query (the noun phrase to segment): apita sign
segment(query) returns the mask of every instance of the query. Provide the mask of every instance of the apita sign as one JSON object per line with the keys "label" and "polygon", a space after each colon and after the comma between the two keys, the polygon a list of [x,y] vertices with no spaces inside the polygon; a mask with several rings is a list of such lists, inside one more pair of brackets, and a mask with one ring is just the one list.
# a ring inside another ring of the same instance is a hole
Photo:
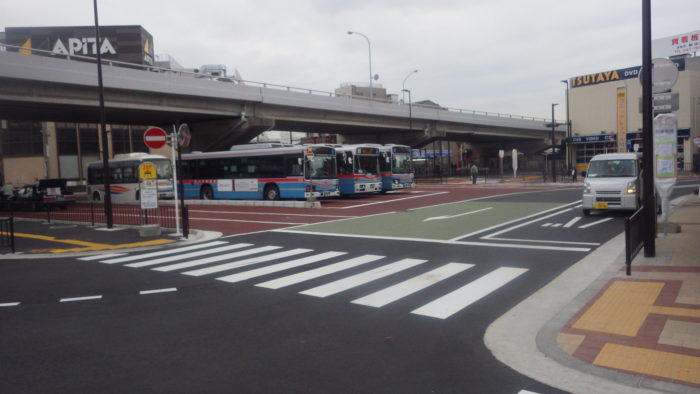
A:
{"label": "apita sign", "polygon": [[[57,39],[52,49],[52,53],[64,55],[97,55],[97,46],[95,37],[84,37],[80,38],[69,38],[65,39],[65,43],[61,38]],[[109,39],[104,37],[100,46],[100,54],[107,54],[116,55],[117,52]]]}

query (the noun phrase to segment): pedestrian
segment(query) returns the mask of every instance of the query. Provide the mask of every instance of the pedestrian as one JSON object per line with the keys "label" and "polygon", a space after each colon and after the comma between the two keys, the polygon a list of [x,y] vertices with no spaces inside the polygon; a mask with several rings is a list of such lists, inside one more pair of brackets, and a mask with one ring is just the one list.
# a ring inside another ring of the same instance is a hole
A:
{"label": "pedestrian", "polygon": [[470,168],[470,172],[472,180],[472,184],[476,184],[477,180],[478,172],[478,168],[474,162]]}
{"label": "pedestrian", "polygon": [[574,168],[571,173],[572,177],[572,182],[576,183],[577,181],[577,172],[575,168]]}

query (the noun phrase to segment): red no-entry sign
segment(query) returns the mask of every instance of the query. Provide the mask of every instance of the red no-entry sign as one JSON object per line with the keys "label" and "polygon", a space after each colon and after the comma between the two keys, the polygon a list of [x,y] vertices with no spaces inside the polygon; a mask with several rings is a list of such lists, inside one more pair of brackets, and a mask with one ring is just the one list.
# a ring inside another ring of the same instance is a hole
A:
{"label": "red no-entry sign", "polygon": [[145,131],[144,136],[144,141],[147,147],[154,149],[158,149],[162,147],[166,144],[167,139],[167,135],[165,131],[158,127],[151,127]]}

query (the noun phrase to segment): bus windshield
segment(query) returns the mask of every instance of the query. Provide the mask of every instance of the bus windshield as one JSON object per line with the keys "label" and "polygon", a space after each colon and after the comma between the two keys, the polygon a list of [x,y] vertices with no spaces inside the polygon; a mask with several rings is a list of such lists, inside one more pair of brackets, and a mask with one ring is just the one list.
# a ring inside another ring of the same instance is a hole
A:
{"label": "bus windshield", "polygon": [[312,156],[309,156],[305,165],[305,174],[308,179],[327,179],[336,178],[337,174],[336,164],[336,160],[335,156],[327,156],[316,155]]}
{"label": "bus windshield", "polygon": [[355,160],[357,172],[359,174],[378,174],[378,163],[376,155],[356,155]]}
{"label": "bus windshield", "polygon": [[171,162],[166,159],[150,159],[145,161],[151,162],[155,165],[157,173],[157,179],[168,179],[172,178],[172,169]]}
{"label": "bus windshield", "polygon": [[412,163],[410,154],[404,154],[394,153],[392,159],[392,173],[412,173]]}
{"label": "bus windshield", "polygon": [[586,176],[590,178],[628,177],[636,177],[635,164],[635,160],[631,160],[596,160],[590,162],[589,170]]}

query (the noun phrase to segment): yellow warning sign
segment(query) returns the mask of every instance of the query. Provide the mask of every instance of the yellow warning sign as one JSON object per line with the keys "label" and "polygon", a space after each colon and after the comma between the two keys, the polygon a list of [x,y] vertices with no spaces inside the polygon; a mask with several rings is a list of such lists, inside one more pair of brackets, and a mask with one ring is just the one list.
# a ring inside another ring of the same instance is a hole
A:
{"label": "yellow warning sign", "polygon": [[27,55],[32,55],[32,50],[31,52],[32,46],[32,42],[30,37],[29,39],[27,39],[21,47],[22,49],[19,50],[20,53]]}
{"label": "yellow warning sign", "polygon": [[157,175],[157,171],[155,166],[153,163],[147,162],[143,162],[139,167],[139,178],[142,179],[156,179]]}

